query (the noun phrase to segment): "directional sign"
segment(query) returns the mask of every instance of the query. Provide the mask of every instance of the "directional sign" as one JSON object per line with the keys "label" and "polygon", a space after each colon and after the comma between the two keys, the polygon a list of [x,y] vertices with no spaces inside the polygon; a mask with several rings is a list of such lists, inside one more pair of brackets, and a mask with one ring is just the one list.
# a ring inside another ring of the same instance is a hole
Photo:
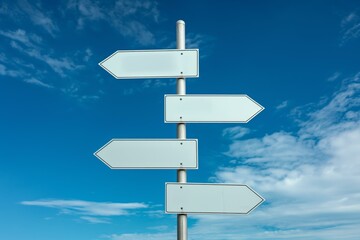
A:
{"label": "directional sign", "polygon": [[182,122],[203,123],[223,123],[230,122],[247,123],[265,108],[246,95],[203,95],[165,95],[165,122],[168,123]]}
{"label": "directional sign", "polygon": [[184,213],[205,214],[209,213],[230,214],[247,214],[261,204],[265,200],[260,195],[246,185],[230,184],[203,184],[181,183],[166,183],[166,213],[174,213],[179,214]]}
{"label": "directional sign", "polygon": [[93,154],[112,169],[177,169],[181,168],[188,169],[198,169],[198,145],[196,139],[188,139],[184,140],[172,139],[113,139]]}
{"label": "directional sign", "polygon": [[171,49],[167,50],[147,50],[117,51],[98,64],[116,78],[119,79],[152,78],[181,78],[179,77],[193,78],[199,76],[199,54],[198,49],[188,49],[184,50]]}

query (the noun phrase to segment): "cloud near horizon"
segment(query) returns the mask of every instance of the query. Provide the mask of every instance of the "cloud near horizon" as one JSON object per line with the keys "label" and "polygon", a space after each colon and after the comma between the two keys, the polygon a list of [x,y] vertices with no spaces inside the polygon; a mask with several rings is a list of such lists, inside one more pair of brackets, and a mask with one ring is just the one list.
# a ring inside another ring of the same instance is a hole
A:
{"label": "cloud near horizon", "polygon": [[71,200],[53,199],[51,200],[45,200],[23,201],[20,204],[28,206],[34,206],[52,208],[58,209],[60,214],[75,215],[80,216],[80,219],[87,221],[91,223],[109,223],[109,219],[99,218],[100,217],[108,217],[128,215],[134,213],[139,210],[149,208],[148,204],[135,202],[133,203],[123,203],[101,202],[97,202],[78,200]]}

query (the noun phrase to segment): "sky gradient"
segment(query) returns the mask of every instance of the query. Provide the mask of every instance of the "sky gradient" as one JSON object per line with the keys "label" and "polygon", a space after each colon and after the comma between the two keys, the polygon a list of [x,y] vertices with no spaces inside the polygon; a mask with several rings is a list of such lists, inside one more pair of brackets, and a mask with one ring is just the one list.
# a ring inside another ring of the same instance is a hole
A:
{"label": "sky gradient", "polygon": [[0,239],[13,240],[61,240],[65,239],[92,240],[176,239],[176,215],[164,214],[165,182],[176,182],[176,170],[111,170],[92,154],[113,138],[176,138],[176,124],[164,124],[163,94],[176,94],[176,79],[117,80],[97,65],[116,50],[171,49],[176,47],[175,24],[180,18],[186,22],[186,48],[198,48],[200,53],[200,78],[187,79],[187,94],[246,94],[266,108],[247,124],[187,124],[187,137],[199,140],[199,170],[188,170],[188,181],[203,183],[232,183],[247,184],[265,198],[266,202],[246,216],[203,215],[189,215],[189,239],[199,240],[276,239],[357,239],[360,235],[360,76],[360,1],[187,1],[172,1],[124,0],[108,1],[80,0],[32,1],[25,0],[11,1],[5,0],[0,2],[0,148],[1,154],[0,181],[1,198]]}

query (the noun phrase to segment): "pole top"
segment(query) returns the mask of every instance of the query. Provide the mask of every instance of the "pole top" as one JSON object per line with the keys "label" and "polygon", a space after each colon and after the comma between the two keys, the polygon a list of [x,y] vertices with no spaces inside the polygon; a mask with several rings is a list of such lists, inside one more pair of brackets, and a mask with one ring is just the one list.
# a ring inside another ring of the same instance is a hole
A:
{"label": "pole top", "polygon": [[183,20],[179,20],[178,19],[177,24],[184,24],[185,26],[185,22]]}

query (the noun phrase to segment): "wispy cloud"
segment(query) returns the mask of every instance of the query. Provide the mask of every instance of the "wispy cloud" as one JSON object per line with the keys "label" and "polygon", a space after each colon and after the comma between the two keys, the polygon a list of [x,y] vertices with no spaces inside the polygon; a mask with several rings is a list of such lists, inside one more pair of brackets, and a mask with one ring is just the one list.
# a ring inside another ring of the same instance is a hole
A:
{"label": "wispy cloud", "polygon": [[[11,22],[12,24],[5,24],[0,30],[0,37],[7,55],[0,54],[0,75],[16,78],[24,82],[41,86],[48,89],[52,88],[60,91],[66,95],[76,99],[81,103],[86,101],[99,99],[101,95],[101,79],[93,76],[93,81],[84,81],[79,75],[85,71],[87,75],[95,76],[94,69],[89,67],[94,59],[93,45],[85,46],[83,50],[78,48],[72,50],[70,45],[63,46],[59,52],[58,41],[53,40],[58,37],[62,41],[67,38],[63,33],[77,32],[91,28],[98,32],[98,27],[104,24],[114,29],[119,35],[137,45],[152,45],[158,42],[151,26],[160,22],[160,15],[157,1],[145,0],[117,0],[104,3],[94,0],[68,0],[58,2],[51,8],[42,1],[17,0],[15,1],[6,1],[0,4],[0,15],[4,22]],[[124,94],[128,94],[145,89],[147,84],[136,89],[124,90]],[[147,85],[158,88],[164,84],[156,81]],[[100,84],[93,88],[91,84]]]}
{"label": "wispy cloud", "polygon": [[279,110],[286,108],[288,105],[288,101],[286,100],[280,103],[280,104],[276,106],[276,109]]}
{"label": "wispy cloud", "polygon": [[127,0],[118,0],[111,4],[103,4],[99,2],[88,0],[70,0],[67,5],[68,9],[77,12],[78,16],[77,23],[77,28],[82,29],[89,26],[92,22],[105,21],[115,28],[122,36],[134,39],[139,45],[154,45],[156,40],[155,36],[146,25],[137,20],[142,17],[153,22],[158,22],[159,16],[159,11],[157,7],[157,2],[153,1]]}
{"label": "wispy cloud", "polygon": [[102,217],[106,217],[128,215],[137,211],[141,209],[145,209],[149,207],[147,204],[141,203],[123,203],[101,202],[95,202],[79,200],[63,200],[43,200],[25,201],[21,202],[22,205],[33,206],[45,207],[50,208],[54,208],[59,210],[61,214],[79,215],[81,219],[93,223],[106,223],[110,220]]}
{"label": "wispy cloud", "polygon": [[224,137],[228,138],[232,140],[239,139],[243,137],[251,132],[250,129],[238,126],[234,127],[224,129],[222,133],[223,137]]}
{"label": "wispy cloud", "polygon": [[32,4],[30,3],[26,0],[19,0],[18,3],[22,11],[27,14],[30,19],[34,24],[39,26],[41,27],[48,32],[51,36],[55,36],[55,34],[59,29],[52,19],[49,12],[46,12],[41,6],[39,1],[38,4]]}
{"label": "wispy cloud", "polygon": [[18,29],[14,31],[4,31],[0,30],[0,35],[4,36],[11,39],[22,43],[26,45],[27,46],[32,47],[35,45],[31,42],[39,43],[42,41],[41,37],[35,34],[30,34],[26,33],[26,31],[22,29]]}
{"label": "wispy cloud", "polygon": [[26,46],[22,46],[15,41],[11,41],[10,45],[12,47],[20,52],[45,63],[55,72],[59,74],[60,76],[65,77],[66,75],[66,71],[75,71],[73,70],[83,67],[79,65],[77,65],[69,58],[63,57],[58,57],[58,58],[42,53],[42,48],[39,46],[35,46],[33,43],[31,47]]}
{"label": "wispy cloud", "polygon": [[139,93],[147,89],[155,89],[168,87],[175,86],[176,84],[176,80],[174,79],[150,79],[148,80],[144,80],[140,86],[135,88],[128,88],[123,90],[123,95],[131,95],[137,93]]}
{"label": "wispy cloud", "polygon": [[[185,47],[189,49],[200,49],[200,58],[203,59],[211,55],[215,40],[215,37],[212,36],[199,33],[193,33],[189,32],[191,33],[186,34],[186,42]],[[176,48],[176,41],[172,41],[164,48],[169,48],[171,49]],[[169,40],[167,39],[163,39],[163,41]]]}
{"label": "wispy cloud", "polygon": [[[169,226],[165,225],[158,225],[160,226],[148,227],[149,231],[150,230],[160,231],[163,232],[168,230],[169,228]],[[163,212],[162,213],[163,215]]]}
{"label": "wispy cloud", "polygon": [[0,65],[0,75],[12,77],[19,77],[24,76],[24,72],[20,70],[14,70],[8,69],[5,65],[1,64]]}
{"label": "wispy cloud", "polygon": [[67,4],[67,8],[72,10],[76,10],[80,13],[78,18],[77,21],[77,28],[79,29],[83,29],[85,24],[86,24],[86,21],[91,22],[89,21],[104,20],[106,19],[106,15],[101,7],[101,5],[96,2],[88,0],[69,0]]}
{"label": "wispy cloud", "polygon": [[96,224],[101,223],[107,223],[105,224],[111,223],[109,219],[96,217],[85,216],[81,216],[83,217],[80,217],[80,219],[87,221],[87,222]]}
{"label": "wispy cloud", "polygon": [[30,79],[25,79],[24,82],[31,84],[32,84],[43,87],[48,88],[53,88],[53,86],[45,83],[35,78],[28,78]]}
{"label": "wispy cloud", "polygon": [[335,72],[326,80],[331,82],[336,80],[339,79],[340,75],[341,77],[341,73],[337,71]]}
{"label": "wispy cloud", "polygon": [[88,62],[93,55],[93,53],[91,49],[89,48],[88,47],[85,51],[85,53],[83,59],[85,62]]}
{"label": "wispy cloud", "polygon": [[137,240],[141,239],[152,240],[172,240],[176,238],[176,233],[174,232],[172,233],[157,233],[139,234],[115,234],[104,236],[104,237],[109,239],[112,240]]}
{"label": "wispy cloud", "polygon": [[157,88],[171,86],[175,86],[176,84],[176,80],[172,79],[152,79],[150,80],[146,80],[143,82],[141,87],[145,89],[148,88]]}
{"label": "wispy cloud", "polygon": [[353,12],[351,13],[345,17],[343,19],[341,23],[341,28],[342,38],[341,45],[343,45],[350,40],[359,38],[360,36],[360,17],[358,13],[357,12]]}
{"label": "wispy cloud", "polygon": [[200,34],[198,34],[191,33],[186,36],[186,47],[189,48],[200,48],[200,45],[202,48],[205,43],[206,45],[209,39],[204,35]]}
{"label": "wispy cloud", "polygon": [[[18,52],[20,57],[15,57],[11,56],[11,61],[6,54],[0,54],[0,62],[5,63],[0,65],[0,75],[18,78],[27,83],[43,87],[46,89],[56,89],[73,98],[77,99],[81,103],[99,99],[101,90],[96,90],[96,92],[90,94],[80,90],[83,85],[82,81],[74,80],[68,81],[72,75],[85,67],[84,65],[75,64],[80,61],[81,63],[89,61],[93,53],[91,49],[87,48],[82,51],[78,50],[71,58],[66,56],[59,56],[59,54],[55,54],[53,50],[46,47],[41,39],[38,35],[30,33],[22,29],[18,29],[14,31],[4,31],[0,30],[0,35],[8,39],[9,45]],[[59,77],[60,76],[62,81],[56,81]],[[54,75],[54,71],[58,76]]]}
{"label": "wispy cloud", "polygon": [[0,62],[1,62],[5,63],[7,60],[7,59],[4,53],[0,53]]}
{"label": "wispy cloud", "polygon": [[81,87],[82,87],[81,83],[79,83],[74,81],[64,87],[60,88],[60,91],[67,96],[73,98],[77,99],[80,104],[85,103],[91,101],[98,100],[100,97],[104,92],[100,90],[97,91],[92,94],[87,94],[82,91]]}

